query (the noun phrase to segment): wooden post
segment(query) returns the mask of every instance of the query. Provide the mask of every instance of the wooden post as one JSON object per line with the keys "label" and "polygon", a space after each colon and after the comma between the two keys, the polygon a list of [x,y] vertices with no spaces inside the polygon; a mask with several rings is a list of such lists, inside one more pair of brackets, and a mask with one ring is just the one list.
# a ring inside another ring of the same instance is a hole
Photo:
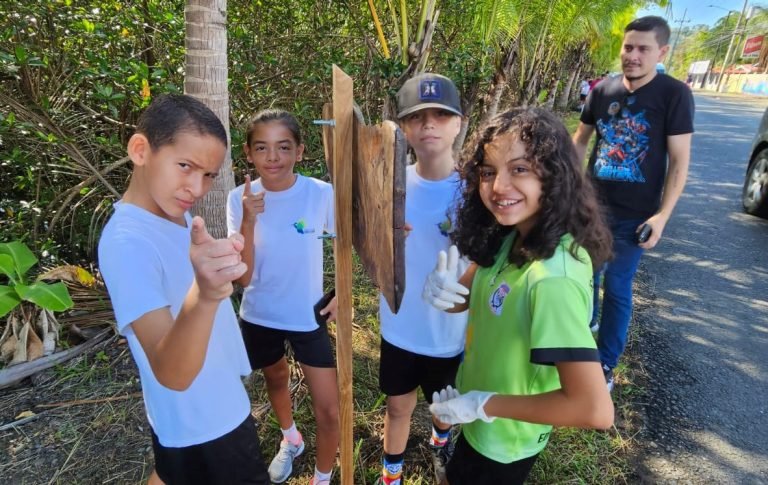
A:
{"label": "wooden post", "polygon": [[323,106],[323,132],[323,139],[326,161],[334,185],[336,222],[335,259],[336,294],[338,299],[336,346],[340,409],[340,432],[341,484],[352,485],[354,480],[354,465],[352,358],[352,247],[356,249],[362,263],[369,275],[376,283],[394,313],[398,311],[405,287],[405,273],[404,258],[405,236],[404,228],[406,144],[403,135],[393,122],[385,122],[373,127],[366,126],[360,112],[353,107],[353,80],[334,64],[333,69],[333,100]]}
{"label": "wooden post", "polygon": [[336,268],[335,275],[336,294],[338,299],[337,327],[337,367],[340,396],[340,434],[341,484],[352,485],[354,481],[353,454],[354,445],[353,432],[352,337],[352,255],[353,235],[352,231],[353,127],[353,80],[337,66],[333,65],[333,117],[335,124],[333,131],[333,182],[335,198],[336,239],[334,247]]}

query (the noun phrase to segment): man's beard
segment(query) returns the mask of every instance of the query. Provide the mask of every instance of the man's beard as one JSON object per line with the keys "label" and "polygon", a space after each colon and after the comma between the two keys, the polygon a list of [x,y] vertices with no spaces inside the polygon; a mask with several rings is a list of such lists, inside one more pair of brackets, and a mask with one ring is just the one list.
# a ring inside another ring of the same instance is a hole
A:
{"label": "man's beard", "polygon": [[636,75],[629,75],[624,72],[623,75],[626,80],[631,82],[640,80],[651,75],[652,75],[653,71],[649,71],[644,74]]}

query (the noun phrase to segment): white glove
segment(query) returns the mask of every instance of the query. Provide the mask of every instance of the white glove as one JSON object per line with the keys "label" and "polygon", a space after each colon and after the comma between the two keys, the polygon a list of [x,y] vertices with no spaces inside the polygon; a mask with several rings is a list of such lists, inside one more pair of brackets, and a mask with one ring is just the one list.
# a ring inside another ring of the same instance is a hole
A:
{"label": "white glove", "polygon": [[463,272],[459,272],[459,264],[460,260],[457,246],[453,245],[449,248],[448,254],[444,251],[440,251],[438,255],[438,261],[436,267],[428,276],[424,286],[422,297],[425,301],[434,307],[441,310],[448,310],[452,308],[457,304],[465,303],[466,299],[461,295],[469,295],[469,289],[458,283],[458,278],[462,276]]}
{"label": "white glove", "polygon": [[485,413],[484,406],[496,392],[470,391],[462,395],[458,391],[449,386],[439,392],[433,392],[433,403],[429,406],[430,411],[440,422],[453,425],[456,424],[468,423],[480,419],[485,422],[492,422],[496,417],[490,417]]}

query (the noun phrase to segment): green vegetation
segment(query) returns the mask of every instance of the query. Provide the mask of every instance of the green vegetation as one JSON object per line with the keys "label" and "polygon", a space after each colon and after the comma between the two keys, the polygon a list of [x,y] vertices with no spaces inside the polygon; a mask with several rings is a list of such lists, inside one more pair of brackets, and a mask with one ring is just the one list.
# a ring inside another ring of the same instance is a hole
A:
{"label": "green vegetation", "polygon": [[71,308],[73,304],[66,286],[61,282],[50,284],[40,281],[30,281],[29,270],[37,264],[38,260],[25,244],[17,241],[13,242],[0,244],[0,273],[9,279],[9,285],[0,285],[0,317],[5,316],[24,301],[29,302],[45,310],[56,311],[63,311]]}
{"label": "green vegetation", "polygon": [[[511,0],[437,1],[439,14],[427,53],[415,57],[403,51],[417,51],[426,16],[422,3],[373,1],[382,28],[379,36],[367,2],[251,1],[238,0],[227,2],[230,118],[235,176],[240,181],[246,168],[241,151],[242,127],[247,116],[263,107],[278,106],[293,111],[305,127],[307,149],[303,171],[315,174],[322,173],[321,131],[310,124],[330,97],[330,68],[335,63],[356,79],[355,97],[365,117],[374,122],[390,116],[394,92],[417,68],[442,72],[456,80],[461,91],[469,128],[506,106],[539,103],[565,111],[573,101],[578,79],[608,68],[617,58],[622,26],[643,2],[632,0],[580,0],[565,2]],[[0,76],[4,85],[0,93],[0,154],[5,182],[0,189],[0,241],[21,240],[37,251],[74,262],[92,261],[99,232],[129,177],[129,164],[123,149],[141,110],[157,94],[182,91],[184,71],[184,11],[182,2],[166,0],[121,1],[34,0],[0,3]],[[381,39],[389,46],[389,58],[383,53]]]}

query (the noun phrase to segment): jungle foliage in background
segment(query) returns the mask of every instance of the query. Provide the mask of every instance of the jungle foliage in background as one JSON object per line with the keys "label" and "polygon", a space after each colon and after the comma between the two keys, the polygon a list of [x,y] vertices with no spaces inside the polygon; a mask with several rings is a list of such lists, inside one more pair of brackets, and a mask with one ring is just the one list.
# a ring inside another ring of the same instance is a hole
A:
{"label": "jungle foliage in background", "polygon": [[[308,157],[299,169],[317,175],[324,173],[320,132],[310,121],[320,117],[321,107],[330,97],[330,69],[335,63],[355,78],[356,98],[366,118],[373,122],[389,116],[393,95],[416,68],[444,73],[456,81],[462,93],[468,128],[508,105],[541,104],[565,111],[570,104],[579,79],[607,69],[617,57],[623,26],[643,2],[624,0],[595,1],[499,0],[472,1],[448,0],[431,1],[437,18],[428,56],[419,67],[410,63],[427,2],[408,1],[268,0],[231,0],[227,5],[229,69],[233,158],[237,180],[243,180],[242,127],[249,114],[266,107],[280,107],[296,113],[305,129]],[[21,240],[45,259],[59,258],[78,263],[92,261],[100,230],[128,180],[130,167],[123,148],[142,109],[159,93],[181,92],[184,73],[184,3],[170,0],[119,1],[29,0],[0,2],[0,158],[3,182],[0,186],[0,241]],[[379,34],[371,13],[378,14]]]}

